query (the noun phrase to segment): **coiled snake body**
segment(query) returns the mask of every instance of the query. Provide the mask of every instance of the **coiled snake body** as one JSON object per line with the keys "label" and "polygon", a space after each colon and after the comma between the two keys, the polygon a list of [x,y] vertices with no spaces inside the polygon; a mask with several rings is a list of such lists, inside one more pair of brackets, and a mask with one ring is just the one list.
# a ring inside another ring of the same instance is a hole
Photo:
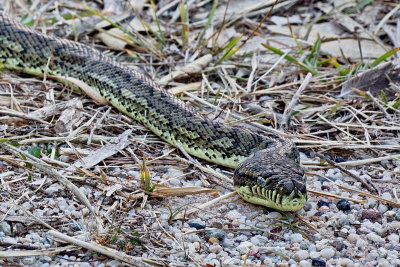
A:
{"label": "coiled snake body", "polygon": [[116,108],[141,123],[161,138],[174,146],[183,148],[190,154],[207,161],[235,169],[234,176],[234,186],[238,193],[247,201],[283,211],[297,211],[306,203],[307,196],[304,173],[299,165],[299,155],[296,146],[290,141],[272,133],[232,127],[206,119],[144,75],[118,63],[90,47],[78,43],[41,34],[0,14],[0,64],[5,68],[21,71],[29,74],[41,76],[45,73],[61,77],[71,77],[87,83]]}

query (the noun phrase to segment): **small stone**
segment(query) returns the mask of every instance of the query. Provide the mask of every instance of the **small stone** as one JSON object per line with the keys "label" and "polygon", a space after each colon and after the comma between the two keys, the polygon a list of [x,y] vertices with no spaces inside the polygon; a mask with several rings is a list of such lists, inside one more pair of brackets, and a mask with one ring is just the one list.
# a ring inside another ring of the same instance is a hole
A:
{"label": "small stone", "polygon": [[326,267],[326,262],[324,260],[320,259],[312,259],[312,266],[315,267],[313,266],[318,267]]}
{"label": "small stone", "polygon": [[256,257],[258,253],[258,250],[251,250],[246,254],[249,256],[251,256]]}
{"label": "small stone", "polygon": [[299,266],[302,267],[312,267],[312,265],[309,261],[303,260],[299,262]]}
{"label": "small stone", "polygon": [[[226,235],[226,232],[222,230],[218,229],[214,229],[207,232],[206,236],[206,240],[210,242],[210,240],[211,239],[212,239],[211,241],[223,241]],[[216,239],[218,240],[215,240]],[[212,243],[214,242],[211,242]]]}
{"label": "small stone", "polygon": [[1,221],[0,224],[0,231],[4,233],[7,236],[12,236],[11,227],[6,221]]}
{"label": "small stone", "polygon": [[381,214],[385,213],[388,209],[388,207],[387,206],[383,204],[379,204],[378,209]]}
{"label": "small stone", "polygon": [[19,236],[23,235],[28,231],[26,227],[26,226],[21,223],[15,223],[12,228],[13,228],[12,231],[14,235]]}
{"label": "small stone", "polygon": [[391,234],[387,237],[388,241],[398,244],[399,242],[399,235],[395,234]]}
{"label": "small stone", "polygon": [[330,210],[329,207],[325,206],[321,206],[318,210],[319,212],[323,214],[324,213],[328,212]]}
{"label": "small stone", "polygon": [[6,236],[2,238],[2,242],[7,243],[13,244],[17,244],[18,243],[17,240],[11,237]]}
{"label": "small stone", "polygon": [[387,192],[383,192],[385,193],[382,193],[381,197],[384,199],[388,200],[393,201],[393,197],[392,197],[391,193]]}
{"label": "small stone", "polygon": [[300,157],[300,160],[303,161],[307,161],[310,159],[308,157],[305,153],[301,152],[299,153]]}
{"label": "small stone", "polygon": [[304,205],[303,209],[306,213],[307,212],[311,210],[312,210],[312,204],[309,202],[308,202]]}
{"label": "small stone", "polygon": [[344,211],[349,211],[351,209],[349,201],[345,199],[341,199],[341,201],[340,199],[336,205],[339,210]]}
{"label": "small stone", "polygon": [[204,223],[200,221],[192,221],[188,222],[188,224],[189,226],[197,229],[197,230],[204,229],[205,229],[206,226],[205,223]]}
{"label": "small stone", "polygon": [[245,242],[242,242],[238,245],[236,249],[242,254],[247,254],[254,246],[251,242],[247,241],[243,241]]}
{"label": "small stone", "polygon": [[388,225],[389,229],[393,230],[397,230],[400,229],[400,221],[394,221],[390,223],[388,223]]}
{"label": "small stone", "polygon": [[358,239],[356,243],[356,246],[360,248],[363,248],[368,245],[368,242],[363,239]]}
{"label": "small stone", "polygon": [[318,208],[321,208],[319,207],[325,206],[329,207],[330,203],[323,200],[319,200],[317,203]]}
{"label": "small stone", "polygon": [[313,251],[309,253],[310,258],[314,259],[315,258],[319,258],[320,257],[320,253],[316,251]]}
{"label": "small stone", "polygon": [[233,210],[237,209],[237,204],[232,202],[227,205],[227,206],[229,210]]}
{"label": "small stone", "polygon": [[372,241],[374,242],[381,243],[385,243],[385,239],[381,237],[374,233],[371,233],[367,234],[367,239]]}
{"label": "small stone", "polygon": [[209,247],[209,252],[216,253],[216,254],[222,251],[223,249],[220,245],[216,244],[212,245]]}
{"label": "small stone", "polygon": [[274,211],[269,213],[268,213],[267,217],[271,219],[275,219],[280,218],[282,217],[281,213]]}
{"label": "small stone", "polygon": [[339,163],[346,162],[346,159],[343,157],[339,155],[336,155],[334,158],[335,162]]}
{"label": "small stone", "polygon": [[354,234],[350,234],[347,236],[347,240],[352,243],[356,242],[360,237],[358,236],[360,235]]}
{"label": "small stone", "polygon": [[392,176],[391,172],[385,171],[382,173],[382,178],[380,179],[385,180],[390,180],[392,179],[391,175]]}
{"label": "small stone", "polygon": [[374,208],[377,202],[375,199],[369,199],[368,202],[368,207],[370,208]]}
{"label": "small stone", "polygon": [[297,261],[301,261],[306,259],[310,256],[309,255],[308,251],[302,250],[298,251],[297,251],[294,256],[294,259]]}
{"label": "small stone", "polygon": [[338,261],[338,265],[341,266],[353,266],[353,261],[347,258],[340,258]]}
{"label": "small stone", "polygon": [[51,195],[52,195],[56,193],[60,190],[59,186],[57,184],[52,186],[51,186],[47,188],[44,190],[46,194]]}
{"label": "small stone", "polygon": [[336,240],[332,242],[332,246],[338,251],[342,251],[343,249],[347,248],[346,244],[343,243],[343,242]]}
{"label": "small stone", "polygon": [[22,260],[22,261],[24,264],[25,265],[32,265],[34,264],[36,260],[35,257],[24,257]]}
{"label": "small stone", "polygon": [[375,221],[382,216],[381,213],[373,210],[362,210],[361,220],[362,218],[362,220],[367,219],[373,221]]}
{"label": "small stone", "polygon": [[328,259],[332,258],[335,254],[335,250],[331,248],[325,248],[321,250],[320,253],[321,257],[323,257],[327,259]]}
{"label": "small stone", "polygon": [[291,243],[299,243],[303,240],[303,236],[302,235],[298,233],[295,233],[290,235],[290,239]]}
{"label": "small stone", "polygon": [[379,257],[379,253],[375,252],[370,252],[366,257],[366,259],[369,263],[370,261],[377,260]]}

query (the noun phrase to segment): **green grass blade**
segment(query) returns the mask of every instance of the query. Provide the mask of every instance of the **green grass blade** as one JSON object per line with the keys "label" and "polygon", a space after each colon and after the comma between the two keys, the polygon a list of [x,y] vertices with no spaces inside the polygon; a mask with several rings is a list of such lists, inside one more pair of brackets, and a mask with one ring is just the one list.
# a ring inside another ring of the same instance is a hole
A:
{"label": "green grass blade", "polygon": [[309,55],[306,58],[304,62],[305,64],[314,68],[317,66],[319,55],[320,54],[321,40],[319,36],[318,36],[317,40],[314,43],[311,50]]}
{"label": "green grass blade", "polygon": [[300,62],[295,58],[289,55],[286,55],[285,54],[283,51],[279,49],[266,44],[262,44],[264,47],[273,52],[281,56],[286,56],[283,57],[290,62],[294,63],[298,65],[302,68],[310,72],[314,75],[318,74],[318,71],[315,69],[308,66],[301,62]]}
{"label": "green grass blade", "polygon": [[213,3],[212,7],[208,16],[207,21],[198,39],[197,48],[195,49],[199,49],[199,47],[203,45],[207,40],[203,40],[204,36],[206,32],[209,28],[211,24],[211,22],[213,18],[217,7],[219,2],[219,0],[214,0]]}
{"label": "green grass blade", "polygon": [[156,5],[155,5],[153,0],[150,1],[150,2],[152,13],[152,15],[157,27],[158,33],[154,35],[158,38],[164,47],[166,44],[166,42],[164,32],[162,31],[160,22],[159,18],[156,14]]}
{"label": "green grass blade", "polygon": [[238,51],[238,47],[235,47],[239,41],[240,41],[243,36],[243,34],[241,34],[241,35],[232,39],[232,40],[222,49],[226,51],[225,52],[223,56],[219,59],[217,63],[220,63],[225,60],[231,57],[234,53]]}
{"label": "green grass blade", "polygon": [[363,8],[369,4],[373,2],[373,0],[363,0],[354,7],[350,9],[346,12],[346,14],[350,14],[355,12]]}
{"label": "green grass blade", "polygon": [[179,9],[182,26],[182,37],[181,35],[182,41],[182,46],[185,47],[186,47],[188,42],[189,36],[188,18],[187,11],[185,4],[186,3],[182,0],[181,0],[179,5]]}
{"label": "green grass blade", "polygon": [[375,67],[388,58],[394,55],[395,53],[400,51],[400,47],[397,47],[392,50],[387,52],[375,60],[370,64],[370,67]]}

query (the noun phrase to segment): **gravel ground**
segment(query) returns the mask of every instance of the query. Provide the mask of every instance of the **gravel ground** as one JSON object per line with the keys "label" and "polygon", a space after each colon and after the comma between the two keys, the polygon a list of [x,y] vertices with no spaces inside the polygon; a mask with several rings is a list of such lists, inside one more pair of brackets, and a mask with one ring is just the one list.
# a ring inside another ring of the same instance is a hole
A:
{"label": "gravel ground", "polygon": [[[308,227],[295,218],[246,203],[236,196],[190,216],[186,220],[170,221],[170,213],[151,200],[146,203],[146,208],[142,210],[135,209],[127,210],[124,219],[128,222],[137,222],[143,219],[148,233],[160,233],[158,239],[163,246],[143,251],[138,245],[129,255],[153,259],[162,264],[161,258],[166,258],[165,264],[172,266],[196,266],[196,263],[204,263],[210,266],[303,266],[400,266],[400,246],[399,242],[400,210],[370,198],[362,205],[350,201],[321,197],[310,194],[310,200],[299,214],[314,227],[316,231]],[[38,218],[58,226],[59,230],[81,240],[91,240],[90,229],[96,229],[88,209],[78,202],[63,194],[63,188],[57,184],[53,184],[43,189],[43,196],[27,202],[22,198],[18,206],[13,206],[8,203],[1,203],[0,210],[7,214],[0,224],[0,242],[4,248],[33,251],[44,250],[63,246],[39,226],[33,227],[21,221],[30,219],[31,224]],[[123,266],[121,262],[114,260],[106,260],[100,255],[83,250],[74,250],[56,255],[49,255],[38,257],[8,258],[0,260],[1,264],[33,265],[42,266]],[[360,199],[358,195],[347,192],[335,186],[332,182],[312,177],[308,180],[308,187],[313,190],[349,198]],[[317,172],[332,179],[338,184],[349,184],[338,169]],[[104,193],[82,185],[81,189],[90,200],[102,198],[105,203]],[[186,197],[177,201],[189,203],[204,202],[204,195]],[[386,161],[379,164],[386,166],[395,166],[393,170],[398,173],[400,166],[400,161]],[[181,179],[180,182],[187,186],[199,185],[202,181]],[[179,175],[183,173],[175,169],[167,169],[163,177]],[[361,175],[367,175],[362,168],[354,168],[350,170]],[[382,194],[382,198],[393,200],[391,192],[387,191]],[[383,181],[390,179],[384,170],[380,175]],[[7,179],[7,172],[2,172],[2,179]],[[122,242],[125,247],[126,240],[120,239],[114,243]],[[177,186],[176,181],[171,180],[169,184]],[[128,173],[121,172],[118,176],[124,176]],[[230,192],[224,188],[222,194]],[[384,183],[393,187],[393,183]],[[32,214],[26,217],[27,211]]]}

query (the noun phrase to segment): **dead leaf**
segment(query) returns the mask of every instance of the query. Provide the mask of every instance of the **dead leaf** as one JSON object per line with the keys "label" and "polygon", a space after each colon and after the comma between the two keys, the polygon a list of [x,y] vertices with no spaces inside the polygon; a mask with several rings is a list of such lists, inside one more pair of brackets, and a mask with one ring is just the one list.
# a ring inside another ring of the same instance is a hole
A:
{"label": "dead leaf", "polygon": [[78,98],[74,98],[65,105],[64,109],[61,113],[60,117],[59,118],[56,122],[54,128],[56,133],[63,133],[70,132],[71,129],[75,128],[83,115],[82,113],[83,107],[82,101]]}
{"label": "dead leaf", "polygon": [[74,163],[74,167],[90,168],[96,165],[103,160],[121,151],[131,143],[127,138],[132,134],[132,130],[127,130],[115,138],[110,139],[109,143],[99,149],[93,151],[89,155],[85,157],[80,160],[78,160]]}
{"label": "dead leaf", "polygon": [[123,51],[128,43],[125,39],[127,38],[127,36],[124,32],[117,28],[111,28],[110,30],[103,32],[98,33],[95,38],[98,38],[111,49],[119,51]]}
{"label": "dead leaf", "polygon": [[[381,91],[384,91],[385,95],[389,98],[395,97],[395,94],[400,92],[399,88],[400,84],[400,66],[397,61],[393,63],[391,62],[383,64],[370,70],[364,72],[349,80],[345,82],[342,86],[341,92],[339,97],[350,99],[357,95],[356,92],[370,92],[374,96],[379,96]],[[395,86],[391,86],[392,82]]]}

